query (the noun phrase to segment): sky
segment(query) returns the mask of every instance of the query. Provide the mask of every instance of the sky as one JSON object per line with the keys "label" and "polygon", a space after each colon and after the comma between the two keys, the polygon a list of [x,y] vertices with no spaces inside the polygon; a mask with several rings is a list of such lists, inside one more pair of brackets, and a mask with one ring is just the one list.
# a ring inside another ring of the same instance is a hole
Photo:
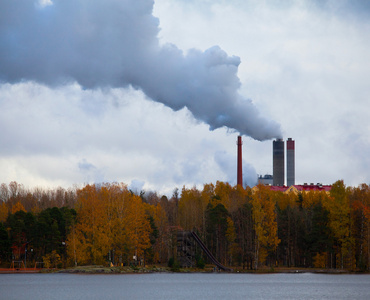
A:
{"label": "sky", "polygon": [[245,184],[254,185],[258,174],[272,174],[272,139],[279,138],[295,140],[295,163],[296,183],[317,183],[330,184],[342,179],[348,187],[370,182],[370,111],[369,106],[370,84],[370,1],[330,0],[323,1],[235,0],[118,0],[95,1],[81,0],[2,0],[0,8],[0,183],[18,182],[29,188],[40,187],[44,188],[82,186],[87,183],[124,182],[135,191],[145,190],[171,195],[175,188],[202,188],[203,184],[224,181],[236,185],[236,141],[239,134],[243,135],[243,172]]}

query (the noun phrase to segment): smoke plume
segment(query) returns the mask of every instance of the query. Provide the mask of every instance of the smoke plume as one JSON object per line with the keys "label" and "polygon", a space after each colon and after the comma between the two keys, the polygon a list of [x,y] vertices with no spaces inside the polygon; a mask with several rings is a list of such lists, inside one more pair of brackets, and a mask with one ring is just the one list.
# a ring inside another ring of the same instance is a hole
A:
{"label": "smoke plume", "polygon": [[238,93],[240,81],[237,75],[240,59],[235,56],[230,56],[217,46],[212,47],[204,52],[194,49],[185,54],[173,44],[161,46],[158,39],[159,20],[152,15],[154,0],[110,0],[102,1],[80,0],[41,0],[37,1],[25,0],[1,0],[0,5],[0,81],[12,83],[23,81],[34,81],[52,86],[67,84],[76,81],[83,87],[88,89],[132,86],[142,90],[147,96],[176,110],[187,107],[196,118],[209,124],[212,130],[225,126],[258,140],[263,140],[281,136],[280,127],[277,123],[263,118],[249,99],[245,99]]}

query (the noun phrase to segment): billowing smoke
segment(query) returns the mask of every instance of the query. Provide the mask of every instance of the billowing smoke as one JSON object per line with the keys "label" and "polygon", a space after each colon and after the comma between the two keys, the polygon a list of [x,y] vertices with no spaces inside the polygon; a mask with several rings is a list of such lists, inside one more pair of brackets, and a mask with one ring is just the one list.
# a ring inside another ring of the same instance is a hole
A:
{"label": "billowing smoke", "polygon": [[209,124],[212,129],[226,126],[258,140],[270,139],[281,136],[280,126],[274,122],[261,117],[253,104],[238,93],[240,82],[237,74],[240,58],[228,55],[218,45],[203,52],[194,49],[185,54],[175,46],[170,44],[161,47],[157,36],[159,31],[159,20],[152,15],[154,0],[108,0],[102,1],[80,0],[16,0],[1,0],[0,5],[0,80],[5,82],[34,81],[52,86],[66,84],[76,81],[83,87],[88,89],[132,86],[145,92],[147,96],[176,110],[187,107],[196,118]]}

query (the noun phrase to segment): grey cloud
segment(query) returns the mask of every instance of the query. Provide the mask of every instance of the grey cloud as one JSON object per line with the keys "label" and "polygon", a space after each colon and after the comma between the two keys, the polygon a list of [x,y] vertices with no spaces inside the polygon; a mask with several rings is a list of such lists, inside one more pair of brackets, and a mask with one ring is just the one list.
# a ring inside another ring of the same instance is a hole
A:
{"label": "grey cloud", "polygon": [[243,173],[244,177],[243,179],[245,184],[251,187],[255,186],[257,183],[257,174],[255,168],[250,164],[245,164],[243,168]]}
{"label": "grey cloud", "polygon": [[98,168],[93,164],[89,162],[85,158],[78,162],[78,167],[84,177],[85,182],[87,183],[94,182],[98,183],[106,181],[105,180],[104,171]]}
{"label": "grey cloud", "polygon": [[313,1],[318,8],[327,10],[327,11],[344,16],[349,16],[349,17],[353,16],[360,17],[368,17],[370,13],[370,2],[366,0],[339,0],[341,1],[335,0],[317,0]]}
{"label": "grey cloud", "polygon": [[131,182],[131,183],[128,188],[134,192],[135,194],[139,195],[141,191],[142,191],[145,184],[145,181],[134,179]]}
{"label": "grey cloud", "polygon": [[0,80],[12,83],[31,80],[54,86],[77,81],[83,88],[89,89],[133,86],[143,91],[147,96],[176,110],[187,107],[197,119],[207,123],[212,130],[225,126],[259,140],[263,140],[281,136],[280,125],[273,121],[263,118],[250,100],[243,98],[238,92],[240,82],[237,75],[240,58],[229,55],[217,46],[203,52],[194,49],[185,54],[174,45],[160,46],[157,36],[159,31],[159,20],[152,15],[154,1],[148,0],[99,1],[77,0],[54,0],[52,5],[39,6],[28,0],[3,0],[0,4]]}
{"label": "grey cloud", "polygon": [[86,161],[86,159],[84,159],[78,163],[78,166],[81,171],[88,171],[86,172],[96,170],[96,167],[92,164]]}
{"label": "grey cloud", "polygon": [[[234,185],[236,184],[236,155],[233,155],[224,151],[217,151],[214,156],[215,161],[220,168],[227,176],[227,181]],[[243,184],[250,186],[256,185],[257,181],[257,174],[255,168],[243,158]],[[235,151],[236,153],[236,148]]]}

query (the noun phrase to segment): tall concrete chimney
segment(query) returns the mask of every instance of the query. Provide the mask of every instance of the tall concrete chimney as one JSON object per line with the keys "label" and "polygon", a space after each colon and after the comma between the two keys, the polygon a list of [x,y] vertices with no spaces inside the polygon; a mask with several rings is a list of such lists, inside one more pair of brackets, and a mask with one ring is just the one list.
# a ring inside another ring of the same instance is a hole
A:
{"label": "tall concrete chimney", "polygon": [[238,136],[237,143],[237,185],[243,186],[243,182],[242,165],[242,137],[240,136]]}
{"label": "tall concrete chimney", "polygon": [[293,138],[288,138],[288,139],[286,143],[287,155],[287,186],[290,186],[295,185],[295,141],[291,139]]}
{"label": "tall concrete chimney", "polygon": [[278,139],[274,141],[273,142],[273,185],[276,186],[283,186],[284,184],[284,166],[285,168],[284,159],[284,142],[282,139]]}

